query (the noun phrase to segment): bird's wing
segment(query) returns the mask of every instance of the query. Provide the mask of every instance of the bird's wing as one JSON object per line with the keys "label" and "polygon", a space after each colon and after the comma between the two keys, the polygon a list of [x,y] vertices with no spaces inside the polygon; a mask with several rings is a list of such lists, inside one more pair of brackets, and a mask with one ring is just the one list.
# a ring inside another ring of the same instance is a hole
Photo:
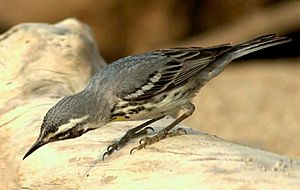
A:
{"label": "bird's wing", "polygon": [[[194,47],[188,48],[180,48],[164,49],[155,51],[150,54],[156,56],[150,60],[150,62],[148,58],[146,63],[134,63],[134,65],[137,65],[134,69],[142,71],[142,68],[145,67],[145,64],[152,64],[154,69],[150,73],[149,75],[144,76],[144,80],[139,80],[140,85],[139,83],[138,87],[135,85],[134,89],[130,90],[126,93],[122,93],[121,98],[128,101],[140,101],[154,96],[163,92],[171,89],[185,82],[191,77],[200,71],[216,58],[215,57],[231,48],[230,44],[226,44],[207,48]],[[146,60],[140,59],[136,59],[142,62]],[[157,62],[161,63],[158,67],[156,63]],[[144,57],[147,57],[146,53]]]}

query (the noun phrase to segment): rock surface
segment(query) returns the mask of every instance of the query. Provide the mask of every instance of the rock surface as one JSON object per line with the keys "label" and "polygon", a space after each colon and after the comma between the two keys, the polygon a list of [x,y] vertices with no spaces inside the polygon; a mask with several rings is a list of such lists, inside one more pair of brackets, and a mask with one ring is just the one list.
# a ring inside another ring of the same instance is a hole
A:
{"label": "rock surface", "polygon": [[[90,76],[91,71],[103,68],[105,64],[97,53],[90,31],[85,25],[72,19],[54,25],[40,24],[23,24],[15,27],[0,36],[0,85],[1,89],[0,98],[0,166],[1,188],[6,189],[284,189],[298,189],[300,184],[300,161],[295,159],[256,149],[231,143],[210,135],[206,134],[181,126],[187,129],[188,135],[179,136],[163,140],[143,150],[136,152],[131,156],[129,150],[138,144],[138,140],[131,141],[128,145],[105,160],[101,161],[102,155],[109,144],[120,137],[128,130],[140,122],[113,123],[75,139],[49,144],[39,150],[23,161],[22,157],[37,137],[42,119],[47,110],[62,97],[77,92],[83,88]],[[169,118],[154,124],[153,128],[157,131],[173,120]]]}
{"label": "rock surface", "polygon": [[300,77],[299,73],[300,69],[300,59],[281,59],[277,60],[257,60],[242,62],[229,66],[222,74],[209,82],[200,92],[196,97],[194,102],[197,107],[193,116],[183,123],[196,129],[210,133],[231,141],[241,144],[248,145],[262,149],[294,157],[300,158],[300,140],[299,136],[300,132],[300,119],[299,115],[300,111]]}

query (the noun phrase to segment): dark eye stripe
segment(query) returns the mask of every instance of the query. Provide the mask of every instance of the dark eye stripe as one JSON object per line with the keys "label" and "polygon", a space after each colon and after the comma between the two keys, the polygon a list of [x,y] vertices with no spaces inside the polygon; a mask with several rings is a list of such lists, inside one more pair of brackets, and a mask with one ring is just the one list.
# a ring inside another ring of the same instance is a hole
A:
{"label": "dark eye stripe", "polygon": [[79,136],[83,134],[81,133],[80,132],[80,131],[78,127],[81,125],[85,124],[86,122],[82,123],[78,123],[73,127],[66,131],[60,133],[53,137],[52,136],[52,140],[50,141],[54,141],[58,139],[60,140],[74,138]]}
{"label": "dark eye stripe", "polygon": [[66,132],[61,133],[56,136],[57,139],[64,139],[69,136],[70,136],[70,132],[68,131],[64,131]]}

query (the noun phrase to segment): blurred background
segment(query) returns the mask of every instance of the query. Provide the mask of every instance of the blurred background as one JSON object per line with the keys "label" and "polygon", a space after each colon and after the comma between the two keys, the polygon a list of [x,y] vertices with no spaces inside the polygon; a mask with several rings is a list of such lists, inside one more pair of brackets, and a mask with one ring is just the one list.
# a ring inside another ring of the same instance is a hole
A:
{"label": "blurred background", "polygon": [[284,0],[190,0],[97,0],[0,0],[0,33],[4,32],[14,25],[24,22],[40,22],[55,23],[70,17],[74,17],[87,24],[93,29],[101,54],[108,63],[124,56],[166,47],[183,46],[207,46],[230,42],[237,43],[264,34],[275,33],[293,38],[293,42],[276,47],[271,48],[246,56],[231,64],[220,76],[208,83],[195,99],[197,110],[192,117],[184,124],[234,142],[295,157],[300,157],[300,97],[300,52],[299,48],[300,28],[300,1]]}

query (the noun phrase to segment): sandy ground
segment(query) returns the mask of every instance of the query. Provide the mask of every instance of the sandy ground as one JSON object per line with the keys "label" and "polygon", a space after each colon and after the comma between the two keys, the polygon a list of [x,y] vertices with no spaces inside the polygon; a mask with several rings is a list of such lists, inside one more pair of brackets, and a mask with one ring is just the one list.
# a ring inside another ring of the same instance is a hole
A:
{"label": "sandy ground", "polygon": [[300,59],[283,60],[249,61],[229,66],[222,74],[207,84],[195,99],[194,103],[196,104],[197,108],[194,115],[184,123],[192,127],[218,136],[224,139],[246,145],[262,149],[295,157],[300,157],[300,137],[300,116]]}

